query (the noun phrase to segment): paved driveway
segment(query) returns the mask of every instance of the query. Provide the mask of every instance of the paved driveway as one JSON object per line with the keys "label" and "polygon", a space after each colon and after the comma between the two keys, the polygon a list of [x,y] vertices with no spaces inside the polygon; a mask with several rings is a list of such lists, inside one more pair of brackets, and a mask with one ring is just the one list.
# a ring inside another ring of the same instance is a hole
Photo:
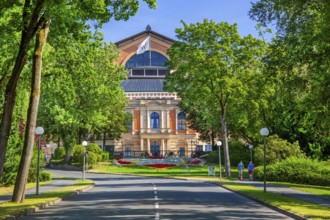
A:
{"label": "paved driveway", "polygon": [[[215,185],[196,181],[189,181],[121,175],[97,174],[87,174],[87,178],[94,180],[96,184],[94,188],[81,194],[75,195],[55,205],[28,216],[23,217],[23,219],[129,219],[156,219],[174,219],[194,219],[198,220],[215,219],[292,219],[286,216],[245,197],[237,194]],[[53,174],[57,176],[62,176],[81,177],[81,172],[55,171],[54,169]]]}

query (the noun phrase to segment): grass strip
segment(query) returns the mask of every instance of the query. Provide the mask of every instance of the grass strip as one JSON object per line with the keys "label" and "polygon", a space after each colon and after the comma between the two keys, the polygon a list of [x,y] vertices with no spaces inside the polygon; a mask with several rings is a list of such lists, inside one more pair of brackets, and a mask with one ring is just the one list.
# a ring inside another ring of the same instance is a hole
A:
{"label": "grass strip", "polygon": [[[11,193],[14,191],[14,185],[10,185],[12,186],[1,186],[0,189],[0,195],[3,195]],[[27,183],[26,185],[26,189],[36,188],[34,187],[36,187],[36,183]],[[53,181],[46,181],[44,182],[40,182],[40,186],[45,185],[46,185],[52,182]]]}
{"label": "grass strip", "polygon": [[330,197],[330,187],[324,186],[317,186],[309,185],[297,184],[278,182],[271,182],[272,185],[282,186],[283,187],[287,187],[305,192],[310,193],[315,195],[324,196]]}
{"label": "grass strip", "polygon": [[322,219],[330,219],[330,208],[310,203],[300,200],[287,197],[276,193],[270,192],[265,193],[260,189],[256,187],[248,185],[243,185],[239,183],[227,182],[222,182],[221,185],[245,195],[252,198],[266,203],[271,205],[297,214],[306,218],[317,219],[315,220]]}
{"label": "grass strip", "polygon": [[60,189],[44,193],[37,195],[26,197],[23,203],[19,203],[7,202],[0,204],[0,219],[4,219],[19,213],[21,213],[40,206],[54,201],[58,199],[63,198],[72,194],[73,194],[78,191],[85,189],[90,186],[91,186],[95,183],[94,182],[90,180],[80,180],[78,179],[76,183],[72,185],[61,188]]}

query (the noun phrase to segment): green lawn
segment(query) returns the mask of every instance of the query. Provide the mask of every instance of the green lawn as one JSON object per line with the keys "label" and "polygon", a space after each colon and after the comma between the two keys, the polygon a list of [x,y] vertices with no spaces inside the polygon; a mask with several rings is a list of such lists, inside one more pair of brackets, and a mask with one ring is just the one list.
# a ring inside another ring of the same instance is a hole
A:
{"label": "green lawn", "polygon": [[[8,194],[13,192],[14,188],[14,186],[9,186],[3,187],[5,186],[0,186],[0,195]],[[36,183],[27,183],[26,185],[26,189],[30,189],[36,187]],[[45,182],[40,182],[40,186],[45,185],[51,182],[52,181],[49,181]]]}
{"label": "green lawn", "polygon": [[295,199],[290,198],[276,193],[268,192],[264,193],[263,190],[252,186],[246,185],[241,184],[228,181],[225,181],[220,184],[226,187],[239,192],[247,196],[267,203],[272,205],[297,214],[304,217],[312,219],[330,219],[330,208],[306,202],[301,200]]}
{"label": "green lawn", "polygon": [[[86,189],[86,188],[91,186],[95,183],[89,180],[84,180],[77,179],[77,182],[73,185],[61,188],[60,189],[38,195],[36,195],[30,196],[25,199],[23,203],[18,203],[8,202],[0,204],[0,219],[4,219],[9,217],[15,214],[40,206],[40,205],[49,203],[58,199],[63,198],[80,190]],[[2,188],[1,186],[0,189]]]}

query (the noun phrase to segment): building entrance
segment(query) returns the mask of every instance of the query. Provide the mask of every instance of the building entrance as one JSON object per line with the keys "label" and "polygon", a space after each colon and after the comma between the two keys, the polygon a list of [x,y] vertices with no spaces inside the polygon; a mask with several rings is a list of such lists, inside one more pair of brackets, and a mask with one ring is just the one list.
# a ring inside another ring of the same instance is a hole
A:
{"label": "building entrance", "polygon": [[159,157],[160,155],[160,147],[159,142],[155,141],[154,140],[151,144],[151,149],[152,157]]}

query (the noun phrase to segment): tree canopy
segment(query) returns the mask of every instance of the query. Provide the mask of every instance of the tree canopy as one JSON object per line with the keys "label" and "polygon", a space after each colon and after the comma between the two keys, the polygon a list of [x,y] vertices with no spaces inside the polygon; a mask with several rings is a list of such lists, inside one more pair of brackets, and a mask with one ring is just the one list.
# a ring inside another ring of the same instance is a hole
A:
{"label": "tree canopy", "polygon": [[269,112],[267,120],[273,131],[291,142],[299,141],[299,143],[307,153],[318,158],[330,155],[330,128],[329,124],[330,116],[330,95],[329,91],[330,87],[330,17],[329,13],[330,9],[330,2],[326,0],[302,0],[296,1],[274,0],[260,0],[252,4],[250,12],[251,18],[260,22],[265,26],[276,26],[276,36],[270,43],[269,51],[265,60],[266,68],[265,73],[267,72],[270,83],[277,87],[273,96],[269,96]]}
{"label": "tree canopy", "polygon": [[[254,111],[258,110],[258,104],[254,98],[259,90],[262,64],[261,60],[266,43],[249,35],[245,37],[241,37],[238,32],[237,25],[231,25],[225,22],[217,23],[205,19],[202,23],[190,24],[183,23],[184,29],[178,28],[176,30],[178,41],[174,43],[168,52],[170,58],[169,65],[173,72],[167,75],[165,85],[167,90],[177,92],[184,102],[187,101],[191,104],[190,110],[192,108],[198,109],[203,118],[209,123],[216,121],[221,122],[221,129],[225,156],[226,174],[230,177],[230,164],[228,148],[228,141],[227,122],[232,121],[231,123],[239,126],[240,122],[234,114],[242,115],[249,110]],[[247,108],[244,111],[242,105]],[[256,108],[251,108],[251,105]]]}

